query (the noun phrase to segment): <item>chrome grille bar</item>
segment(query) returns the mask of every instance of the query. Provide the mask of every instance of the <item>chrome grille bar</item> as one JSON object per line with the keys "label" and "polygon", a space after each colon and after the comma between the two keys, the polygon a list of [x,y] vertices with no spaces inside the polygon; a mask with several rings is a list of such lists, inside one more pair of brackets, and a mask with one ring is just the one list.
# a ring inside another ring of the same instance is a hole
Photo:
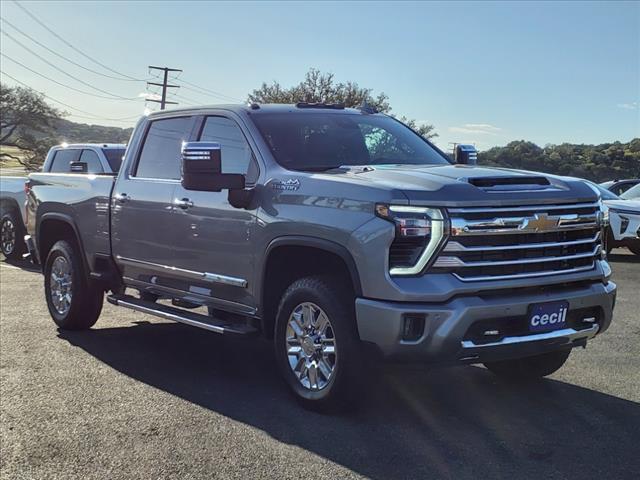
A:
{"label": "chrome grille bar", "polygon": [[436,271],[449,271],[462,281],[482,281],[551,276],[592,270],[602,250],[601,217],[600,202],[551,205],[521,205],[510,207],[470,207],[448,209],[452,235],[432,267]]}

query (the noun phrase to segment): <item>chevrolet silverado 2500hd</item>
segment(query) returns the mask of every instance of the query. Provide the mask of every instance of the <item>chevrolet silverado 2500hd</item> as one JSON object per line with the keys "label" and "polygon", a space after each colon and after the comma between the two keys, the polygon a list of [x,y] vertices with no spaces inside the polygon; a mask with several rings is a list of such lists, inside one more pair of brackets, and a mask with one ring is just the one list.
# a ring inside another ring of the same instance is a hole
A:
{"label": "chevrolet silverado 2500hd", "polygon": [[158,112],[138,121],[117,176],[36,173],[30,176],[28,246],[43,267],[46,301],[54,321],[62,329],[87,329],[98,320],[105,292],[110,303],[223,334],[246,336],[257,333],[273,339],[277,361],[287,383],[302,402],[313,408],[332,408],[356,397],[375,356],[389,360],[447,364],[482,363],[498,375],[514,379],[543,377],[562,367],[571,350],[609,328],[617,290],[602,250],[603,214],[598,192],[584,182],[530,172],[452,164],[447,156],[399,121],[368,108],[346,110],[342,105],[302,104],[289,105],[214,106]]}

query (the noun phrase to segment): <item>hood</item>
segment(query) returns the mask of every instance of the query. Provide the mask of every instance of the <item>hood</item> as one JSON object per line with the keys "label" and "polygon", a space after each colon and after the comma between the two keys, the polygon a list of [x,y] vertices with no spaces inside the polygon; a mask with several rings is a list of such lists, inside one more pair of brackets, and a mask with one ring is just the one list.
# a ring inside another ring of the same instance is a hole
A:
{"label": "hood", "polygon": [[618,200],[605,200],[604,204],[609,208],[617,210],[624,210],[640,214],[640,201],[636,200],[627,200],[622,199]]}
{"label": "hood", "polygon": [[488,205],[513,205],[591,202],[598,201],[598,194],[583,181],[533,172],[500,168],[460,165],[385,165],[379,166],[342,168],[321,174],[346,181],[402,192],[410,204],[423,204],[449,206],[459,206],[467,203],[479,206]]}

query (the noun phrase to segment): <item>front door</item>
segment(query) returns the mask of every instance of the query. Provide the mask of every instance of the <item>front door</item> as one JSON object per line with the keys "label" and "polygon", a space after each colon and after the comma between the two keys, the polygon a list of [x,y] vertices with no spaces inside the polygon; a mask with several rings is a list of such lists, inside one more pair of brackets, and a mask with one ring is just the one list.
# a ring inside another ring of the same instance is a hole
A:
{"label": "front door", "polygon": [[[180,269],[194,273],[191,277],[184,276],[180,288],[184,291],[206,296],[214,306],[242,313],[252,313],[256,305],[251,294],[254,277],[254,259],[251,245],[256,223],[255,211],[235,208],[228,203],[228,191],[216,192],[201,192],[185,190],[181,185],[177,185],[174,194],[176,235],[177,239],[174,250],[174,265]],[[218,142],[221,146],[222,172],[227,173],[245,173],[249,185],[257,180],[258,168],[250,147],[241,129],[234,119],[224,116],[210,116],[205,118],[197,140]]]}
{"label": "front door", "polygon": [[174,272],[170,268],[173,264],[173,245],[175,241],[175,225],[176,217],[173,204],[174,192],[180,181],[180,154],[182,142],[188,140],[194,123],[194,117],[185,116],[151,121],[147,128],[142,145],[138,150],[137,158],[129,171],[121,173],[115,187],[112,202],[112,248],[115,259],[127,284],[145,287],[170,287],[175,286]]}

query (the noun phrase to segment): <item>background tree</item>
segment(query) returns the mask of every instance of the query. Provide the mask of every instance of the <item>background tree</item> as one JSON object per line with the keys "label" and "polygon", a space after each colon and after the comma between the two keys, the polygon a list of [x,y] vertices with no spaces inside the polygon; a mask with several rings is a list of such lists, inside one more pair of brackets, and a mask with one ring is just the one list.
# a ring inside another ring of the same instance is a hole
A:
{"label": "background tree", "polygon": [[[313,68],[306,73],[304,80],[297,85],[285,89],[276,81],[270,84],[263,83],[261,87],[248,95],[248,101],[252,103],[286,103],[291,104],[299,102],[318,103],[343,103],[347,107],[360,107],[364,102],[381,112],[392,115],[388,96],[382,92],[374,96],[372,89],[360,87],[356,82],[337,82],[332,73],[323,73]],[[403,116],[398,119],[408,125],[418,133],[429,140],[438,136],[433,125],[419,123]]]}
{"label": "background tree", "polygon": [[616,142],[597,145],[572,144],[548,145],[542,148],[531,142],[521,140],[512,142],[502,147],[495,147],[479,153],[479,164],[544,172],[554,174],[583,178],[599,182],[615,179],[640,177],[640,138],[636,138],[626,143]]}
{"label": "background tree", "polygon": [[[48,149],[56,141],[48,136],[53,133],[54,122],[61,118],[61,112],[46,103],[42,94],[27,88],[8,86],[0,83],[0,109],[1,113],[0,124],[0,146],[4,148],[0,152],[0,162],[11,160],[17,161],[28,170],[34,170],[41,164]],[[7,147],[14,147],[8,152]]]}

